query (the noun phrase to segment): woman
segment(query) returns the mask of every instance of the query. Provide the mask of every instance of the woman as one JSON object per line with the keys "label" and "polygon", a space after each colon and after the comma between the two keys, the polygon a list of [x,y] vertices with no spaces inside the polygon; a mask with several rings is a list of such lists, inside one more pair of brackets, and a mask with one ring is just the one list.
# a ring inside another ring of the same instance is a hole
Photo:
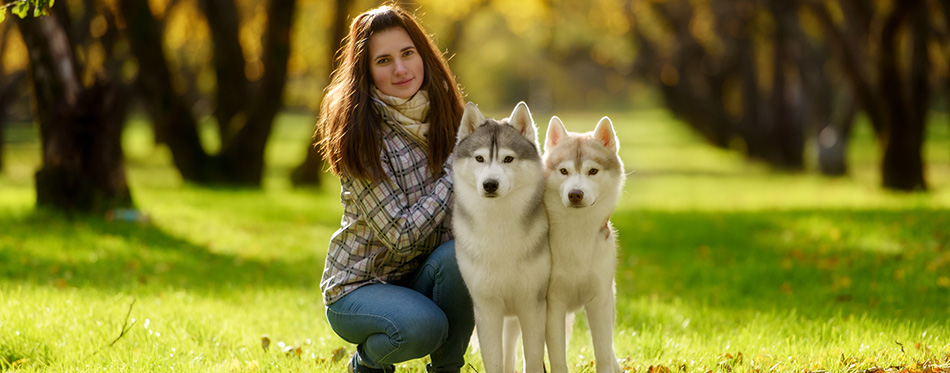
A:
{"label": "woman", "polygon": [[327,88],[317,126],[318,145],[332,172],[340,177],[344,210],[340,229],[332,236],[321,283],[329,324],[340,337],[359,346],[348,367],[351,372],[393,372],[395,363],[430,355],[429,372],[459,372],[464,363],[464,354],[474,327],[471,300],[457,268],[449,220],[452,198],[451,155],[463,109],[462,94],[443,56],[412,15],[395,6],[383,6],[356,16],[337,56],[338,65]]}

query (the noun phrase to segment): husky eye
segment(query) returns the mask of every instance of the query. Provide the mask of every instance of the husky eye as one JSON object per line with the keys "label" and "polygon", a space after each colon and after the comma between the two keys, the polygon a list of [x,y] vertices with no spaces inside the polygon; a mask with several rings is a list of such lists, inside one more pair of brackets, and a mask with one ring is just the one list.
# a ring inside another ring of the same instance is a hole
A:
{"label": "husky eye", "polygon": [[484,158],[483,157],[479,155],[480,156],[475,156],[475,160],[480,163],[484,162]]}
{"label": "husky eye", "polygon": [[511,156],[507,156],[503,159],[504,163],[509,163],[513,162],[514,158]]}
{"label": "husky eye", "polygon": [[568,170],[566,168],[562,168],[558,171],[563,175],[568,175]]}
{"label": "husky eye", "polygon": [[599,171],[598,169],[594,168],[593,168],[589,171],[589,175],[596,175]]}

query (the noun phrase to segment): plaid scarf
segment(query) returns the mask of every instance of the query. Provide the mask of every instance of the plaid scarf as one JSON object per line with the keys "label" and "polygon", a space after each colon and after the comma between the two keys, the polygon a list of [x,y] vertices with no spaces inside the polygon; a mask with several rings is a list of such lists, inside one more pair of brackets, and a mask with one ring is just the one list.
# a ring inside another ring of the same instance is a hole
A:
{"label": "plaid scarf", "polygon": [[430,104],[428,93],[424,90],[420,90],[410,98],[406,99],[388,95],[380,91],[377,87],[373,86],[372,93],[372,97],[377,106],[380,110],[380,114],[399,124],[410,134],[424,144],[427,144],[427,136],[429,129],[429,123],[425,122],[429,114]]}

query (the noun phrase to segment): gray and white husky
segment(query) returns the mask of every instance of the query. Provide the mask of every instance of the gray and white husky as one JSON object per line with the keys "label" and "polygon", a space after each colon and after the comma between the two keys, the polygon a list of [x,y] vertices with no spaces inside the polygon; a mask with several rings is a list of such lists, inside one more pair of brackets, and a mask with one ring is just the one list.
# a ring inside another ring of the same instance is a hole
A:
{"label": "gray and white husky", "polygon": [[486,119],[472,102],[466,105],[461,123],[455,153],[454,172],[455,204],[453,214],[453,228],[456,240],[456,254],[460,271],[472,297],[479,345],[487,373],[513,372],[515,368],[515,346],[519,329],[523,337],[524,373],[538,373],[543,371],[546,303],[546,295],[551,263],[548,235],[548,221],[543,203],[544,179],[536,128],[527,105],[521,101],[509,117],[501,120]]}
{"label": "gray and white husky", "polygon": [[567,373],[565,323],[567,313],[584,306],[588,319],[593,345],[597,372],[621,372],[620,367],[613,351],[612,335],[615,318],[614,278],[617,262],[616,235],[609,219],[618,201],[625,179],[624,166],[618,154],[619,146],[611,121],[606,117],[602,118],[592,133],[569,133],[556,115],[550,121],[544,145],[544,162],[546,177],[545,205],[549,216],[552,264],[547,303],[546,340],[553,373]]}

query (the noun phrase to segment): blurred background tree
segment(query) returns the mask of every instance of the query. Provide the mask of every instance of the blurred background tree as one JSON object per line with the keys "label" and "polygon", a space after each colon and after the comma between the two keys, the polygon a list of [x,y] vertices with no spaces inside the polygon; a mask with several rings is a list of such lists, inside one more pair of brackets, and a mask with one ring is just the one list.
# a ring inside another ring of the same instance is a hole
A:
{"label": "blurred background tree", "polygon": [[[18,5],[17,23],[28,58],[28,74],[32,88],[34,119],[39,127],[42,146],[42,164],[36,175],[37,206],[73,211],[103,211],[110,208],[131,206],[132,202],[126,179],[120,139],[126,117],[129,95],[117,77],[118,71],[110,56],[121,56],[113,51],[119,38],[115,27],[108,27],[114,20],[92,1],[85,1],[77,12],[70,12],[73,8],[63,3],[50,9],[51,2],[33,2]],[[32,17],[23,15],[24,4],[32,5]],[[17,79],[3,81],[17,88]]]}
{"label": "blurred background tree", "polygon": [[[795,172],[817,171],[829,175],[847,175],[847,143],[856,118],[867,117],[880,141],[882,187],[910,192],[927,188],[922,149],[928,114],[948,107],[950,51],[950,0],[587,0],[413,0],[398,3],[416,11],[447,55],[468,99],[492,110],[525,99],[536,112],[579,110],[620,110],[664,106],[711,144],[746,154],[750,160]],[[27,19],[0,23],[0,110],[0,122],[35,122],[67,135],[76,128],[68,118],[96,118],[94,136],[113,147],[128,106],[145,112],[154,124],[157,141],[168,147],[183,178],[193,183],[260,186],[264,164],[263,153],[276,115],[281,109],[316,114],[333,64],[333,57],[353,15],[381,3],[371,0],[59,0],[47,20]],[[306,160],[290,174],[295,185],[317,185],[323,166],[309,139],[300,139]],[[72,81],[46,87],[38,63],[75,65]],[[69,47],[50,42],[51,30],[59,27]],[[201,139],[204,123],[210,123],[216,141]],[[38,57],[52,46],[61,47],[59,53],[46,52],[50,63]],[[79,152],[66,158],[91,159],[92,153]],[[122,167],[111,166],[104,174],[117,175]],[[121,166],[121,148],[110,152]],[[106,125],[105,115],[121,124]]]}
{"label": "blurred background tree", "polygon": [[[118,0],[118,7],[126,25],[125,34],[138,65],[136,83],[137,90],[154,124],[157,140],[169,146],[175,164],[185,180],[205,184],[224,184],[260,186],[264,168],[264,151],[277,113],[283,106],[283,96],[291,47],[290,32],[296,8],[296,0],[270,0],[266,2],[245,2],[243,11],[234,0],[201,0],[190,3],[188,8],[177,7],[185,1],[160,1]],[[199,118],[193,107],[202,100],[198,95],[205,95],[214,102],[211,114],[216,124],[220,150],[213,156],[202,146],[198,126]],[[166,53],[167,38],[181,46],[171,54],[180,53],[181,48],[196,48],[195,53],[183,54],[170,61]],[[205,87],[197,86],[204,80]],[[170,66],[177,63],[177,70]]]}

